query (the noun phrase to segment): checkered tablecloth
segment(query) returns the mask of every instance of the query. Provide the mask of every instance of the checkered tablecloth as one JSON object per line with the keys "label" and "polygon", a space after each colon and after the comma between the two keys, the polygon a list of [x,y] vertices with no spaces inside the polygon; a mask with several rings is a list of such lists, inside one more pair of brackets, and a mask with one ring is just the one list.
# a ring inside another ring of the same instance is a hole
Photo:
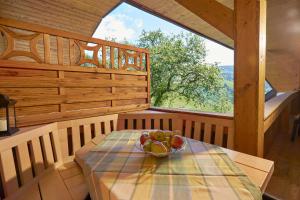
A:
{"label": "checkered tablecloth", "polygon": [[88,176],[90,190],[94,199],[120,199],[124,200],[135,199],[154,199],[158,200],[163,199],[177,199],[181,200],[192,199],[219,199],[223,200],[246,199],[261,199],[262,195],[260,189],[251,182],[248,178],[235,164],[219,147],[191,139],[186,138],[187,143],[184,151],[169,156],[164,158],[156,158],[142,152],[136,147],[136,143],[142,133],[139,131],[120,131],[112,133],[93,148],[80,160],[85,176]]}

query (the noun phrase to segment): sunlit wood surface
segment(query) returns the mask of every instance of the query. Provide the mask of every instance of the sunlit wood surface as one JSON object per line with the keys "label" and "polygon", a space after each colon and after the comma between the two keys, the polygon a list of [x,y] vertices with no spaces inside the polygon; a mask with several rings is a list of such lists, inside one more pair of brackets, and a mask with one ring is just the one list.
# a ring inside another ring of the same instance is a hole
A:
{"label": "sunlit wood surface", "polygon": [[266,192],[276,197],[281,199],[292,200],[296,200],[300,199],[300,161],[299,157],[300,143],[300,137],[298,136],[294,143],[290,141],[291,136],[286,132],[279,132],[275,137],[271,145],[269,150],[265,156],[265,158],[275,161],[275,167],[273,175],[268,185]]}

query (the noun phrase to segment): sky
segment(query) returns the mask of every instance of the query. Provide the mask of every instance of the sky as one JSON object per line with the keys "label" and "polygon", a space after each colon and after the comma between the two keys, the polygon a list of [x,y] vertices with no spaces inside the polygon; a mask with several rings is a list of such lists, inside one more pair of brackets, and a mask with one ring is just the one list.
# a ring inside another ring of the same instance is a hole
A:
{"label": "sky", "polygon": [[[178,34],[182,32],[187,33],[188,31],[182,28],[164,20],[138,9],[128,4],[123,3],[116,8],[103,19],[97,28],[93,36],[94,37],[104,39],[110,38],[114,38],[118,41],[122,41],[126,40],[134,44],[143,30],[148,31],[152,31],[160,29],[163,32],[167,34]],[[233,65],[233,50],[225,47],[207,39],[204,39],[205,44],[207,51],[207,55],[205,61],[208,63],[217,63],[221,66],[226,65]]]}

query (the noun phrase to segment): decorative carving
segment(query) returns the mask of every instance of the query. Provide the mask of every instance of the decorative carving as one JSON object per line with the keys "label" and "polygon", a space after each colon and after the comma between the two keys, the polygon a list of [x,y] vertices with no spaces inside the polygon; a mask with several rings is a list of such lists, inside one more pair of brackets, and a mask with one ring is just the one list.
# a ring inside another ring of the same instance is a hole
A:
{"label": "decorative carving", "polygon": [[[89,46],[85,44],[83,44],[79,41],[75,41],[75,43],[79,46],[80,52],[80,59],[77,64],[82,65],[80,64],[90,63],[98,67],[100,66],[99,63],[98,54],[99,50],[102,46],[103,49],[103,46],[98,44],[95,46]],[[93,56],[92,59],[86,57],[86,55],[85,51],[91,51],[93,52]]]}
{"label": "decorative carving", "polygon": [[[134,68],[136,70],[141,70],[141,72],[144,68],[144,66],[142,64],[142,60],[143,56],[142,53],[138,52],[129,53],[127,50],[122,49],[121,51],[123,52],[120,54],[125,56],[125,62],[123,66],[122,65],[121,69],[126,70],[131,69],[129,68]],[[130,59],[133,59],[133,62],[131,63],[129,63]],[[139,58],[139,63],[138,61]]]}
{"label": "decorative carving", "polygon": [[[41,63],[43,62],[38,53],[36,46],[39,39],[42,38],[42,34],[36,33],[29,35],[27,35],[16,33],[12,31],[5,27],[0,26],[0,31],[5,35],[7,42],[7,47],[0,57],[0,59],[8,59],[12,57],[21,56],[25,56],[34,59],[36,62]],[[15,42],[16,39],[29,41],[30,51],[15,50],[14,48]]]}

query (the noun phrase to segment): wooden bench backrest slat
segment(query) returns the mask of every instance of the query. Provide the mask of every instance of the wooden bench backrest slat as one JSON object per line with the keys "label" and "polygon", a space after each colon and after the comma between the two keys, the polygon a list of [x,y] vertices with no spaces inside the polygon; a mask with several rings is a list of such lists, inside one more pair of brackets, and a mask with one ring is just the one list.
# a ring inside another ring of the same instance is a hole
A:
{"label": "wooden bench backrest slat", "polygon": [[18,190],[19,186],[18,185],[17,175],[16,173],[14,159],[12,149],[8,149],[0,153],[1,167],[1,176],[3,184],[3,188],[5,196],[8,196],[14,193]]}
{"label": "wooden bench backrest slat", "polygon": [[43,155],[42,154],[41,147],[40,143],[39,138],[35,138],[31,140],[30,146],[32,154],[32,159],[34,171],[36,175],[41,175],[45,168],[44,167]]}
{"label": "wooden bench backrest slat", "polygon": [[23,185],[29,183],[31,180],[32,182],[33,176],[31,166],[30,156],[29,154],[27,142],[20,144],[17,147],[17,157],[20,174],[21,181]]}

